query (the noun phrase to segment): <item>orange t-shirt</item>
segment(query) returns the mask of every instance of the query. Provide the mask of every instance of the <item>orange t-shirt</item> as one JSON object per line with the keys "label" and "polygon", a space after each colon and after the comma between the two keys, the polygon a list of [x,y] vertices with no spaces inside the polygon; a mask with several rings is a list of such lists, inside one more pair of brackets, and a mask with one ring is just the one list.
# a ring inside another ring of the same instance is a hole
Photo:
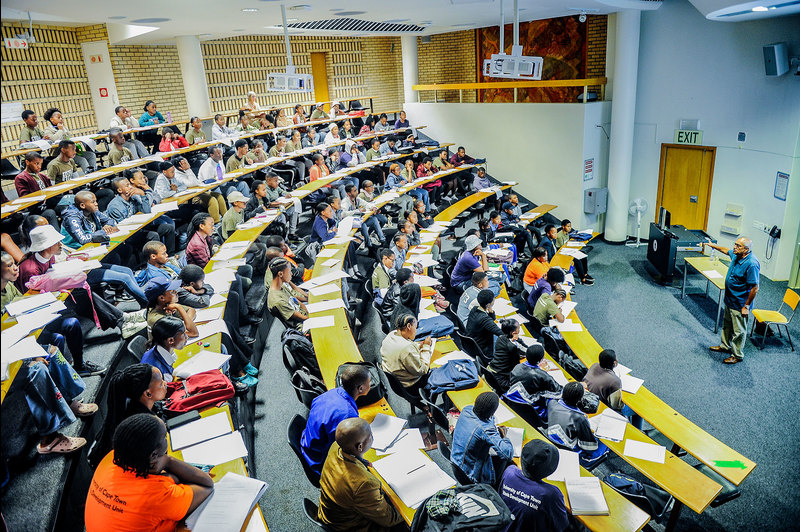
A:
{"label": "orange t-shirt", "polygon": [[550,267],[548,261],[542,262],[536,259],[532,259],[526,269],[524,276],[524,283],[530,285],[534,285],[540,278],[546,274]]}
{"label": "orange t-shirt", "polygon": [[192,502],[193,493],[190,486],[175,483],[171,477],[160,475],[150,475],[146,478],[136,477],[133,471],[126,472],[113,463],[113,450],[98,465],[91,482],[85,506],[85,526],[87,532],[129,532],[148,531],[159,532],[174,531],[178,522],[185,516]]}

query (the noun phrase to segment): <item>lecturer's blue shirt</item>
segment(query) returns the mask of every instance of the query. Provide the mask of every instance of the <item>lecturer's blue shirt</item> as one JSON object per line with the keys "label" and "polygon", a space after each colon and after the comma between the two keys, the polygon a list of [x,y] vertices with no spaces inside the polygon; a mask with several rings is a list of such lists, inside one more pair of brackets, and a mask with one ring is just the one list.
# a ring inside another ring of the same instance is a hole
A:
{"label": "lecturer's blue shirt", "polygon": [[728,253],[731,260],[726,277],[725,284],[725,295],[724,299],[727,307],[737,310],[741,310],[746,304],[749,292],[755,286],[759,286],[760,264],[758,260],[751,251],[746,257],[739,259],[731,248]]}

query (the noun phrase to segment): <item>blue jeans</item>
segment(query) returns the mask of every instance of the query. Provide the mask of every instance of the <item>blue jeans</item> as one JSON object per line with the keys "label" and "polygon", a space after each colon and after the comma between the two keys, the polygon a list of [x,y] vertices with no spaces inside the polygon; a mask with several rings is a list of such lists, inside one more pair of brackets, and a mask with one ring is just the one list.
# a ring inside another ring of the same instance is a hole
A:
{"label": "blue jeans", "polygon": [[454,329],[453,323],[450,320],[443,316],[438,316],[436,317],[422,319],[418,322],[416,339],[423,339],[429,336],[437,338],[449,335],[453,333]]}
{"label": "blue jeans", "polygon": [[41,362],[33,362],[29,364],[26,378],[25,395],[31,413],[40,435],[45,436],[52,434],[67,425],[73,423],[76,419],[69,405],[85,388],[84,382],[59,351],[50,358],[49,366]]}
{"label": "blue jeans", "polygon": [[381,214],[375,214],[362,223],[360,230],[366,242],[370,241],[369,233],[370,231],[376,234],[382,245],[386,245],[386,238],[382,230],[382,224],[385,224],[387,221],[386,217]]}
{"label": "blue jeans", "polygon": [[642,428],[643,419],[637,414],[629,407],[627,405],[623,405],[621,412],[624,416],[628,418],[632,425],[637,429],[641,430]]}
{"label": "blue jeans", "polygon": [[61,353],[66,353],[65,347],[68,347],[75,365],[80,367],[83,363],[83,340],[82,329],[78,320],[72,317],[58,319],[46,325],[38,337],[38,343],[45,345],[55,345]]}
{"label": "blue jeans", "polygon": [[143,306],[147,306],[147,299],[142,289],[136,282],[132,270],[126,267],[117,265],[104,265],[102,267],[91,270],[87,274],[87,280],[90,285],[95,285],[101,282],[106,282],[114,284],[123,284],[128,293],[132,296]]}
{"label": "blue jeans", "polygon": [[[488,280],[489,284],[487,288],[493,292],[496,298],[498,296],[501,290],[501,286],[499,282],[495,279],[489,277]],[[463,283],[460,287],[462,293],[468,288],[472,285],[472,281],[470,280]]]}
{"label": "blue jeans", "polygon": [[223,184],[219,187],[226,198],[232,190],[237,190],[249,198],[250,192],[249,187],[245,181],[237,181],[233,180]]}
{"label": "blue jeans", "polygon": [[416,199],[419,200],[421,199],[424,203],[427,211],[430,207],[430,200],[428,191],[420,187],[421,188],[416,188],[409,191],[407,193]]}
{"label": "blue jeans", "polygon": [[338,193],[339,198],[342,199],[346,197],[346,187],[351,184],[356,186],[358,188],[360,181],[357,177],[353,176],[349,176],[341,180],[340,180],[332,185]]}

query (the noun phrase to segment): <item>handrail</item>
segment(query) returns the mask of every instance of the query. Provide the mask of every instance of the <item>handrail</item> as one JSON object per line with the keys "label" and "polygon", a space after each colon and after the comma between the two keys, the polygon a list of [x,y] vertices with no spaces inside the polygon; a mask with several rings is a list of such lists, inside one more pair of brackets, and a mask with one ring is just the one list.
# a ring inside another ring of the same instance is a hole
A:
{"label": "handrail", "polygon": [[434,91],[434,93],[445,90],[459,90],[459,101],[463,103],[463,90],[476,90],[509,88],[514,89],[514,102],[517,103],[517,89],[524,88],[574,87],[584,87],[584,104],[587,99],[588,87],[599,85],[601,88],[601,100],[604,99],[605,86],[609,80],[605,77],[599,77],[595,78],[590,78],[563,80],[541,80],[507,81],[464,83],[422,84],[413,85],[411,90],[418,91]]}

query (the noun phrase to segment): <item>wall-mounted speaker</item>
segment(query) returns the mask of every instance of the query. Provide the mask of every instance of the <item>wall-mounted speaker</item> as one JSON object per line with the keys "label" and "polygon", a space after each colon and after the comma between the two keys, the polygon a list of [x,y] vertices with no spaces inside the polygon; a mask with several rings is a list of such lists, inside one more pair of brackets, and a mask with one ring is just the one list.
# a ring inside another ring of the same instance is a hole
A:
{"label": "wall-mounted speaker", "polygon": [[780,76],[788,72],[789,66],[788,49],[786,43],[774,43],[763,47],[765,70],[767,76]]}

